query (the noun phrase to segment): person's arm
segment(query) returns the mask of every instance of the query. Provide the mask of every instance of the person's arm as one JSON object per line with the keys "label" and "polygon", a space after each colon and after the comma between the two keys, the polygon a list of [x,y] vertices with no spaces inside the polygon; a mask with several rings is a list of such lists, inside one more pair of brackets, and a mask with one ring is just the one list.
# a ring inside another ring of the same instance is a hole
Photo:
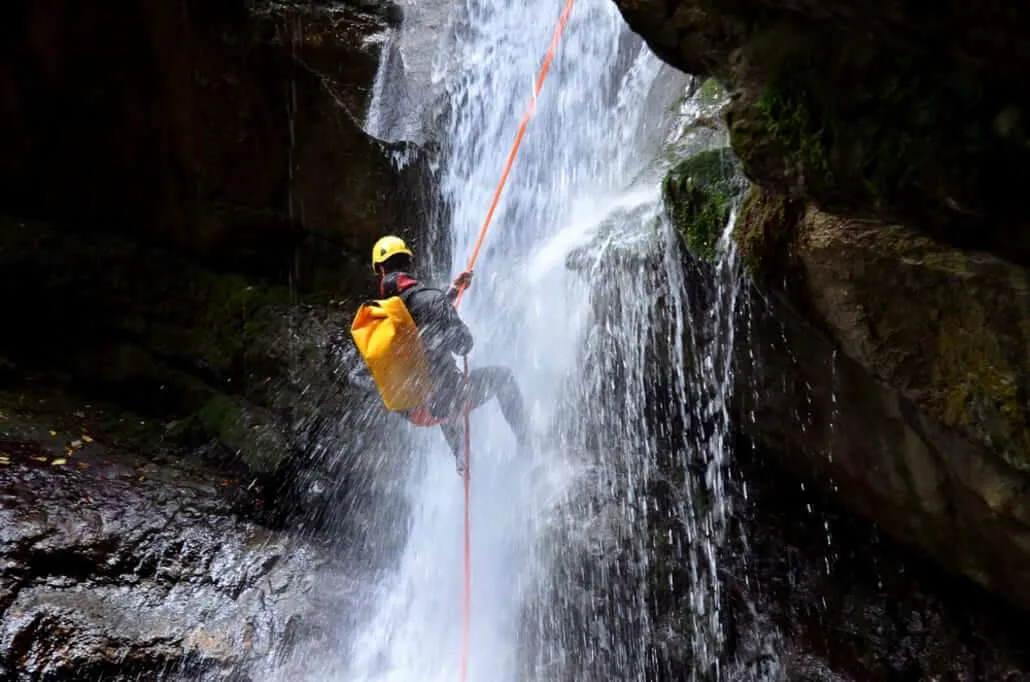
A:
{"label": "person's arm", "polygon": [[357,356],[356,360],[352,362],[347,373],[347,379],[351,385],[368,392],[378,392],[378,388],[369,368],[359,354],[355,353]]}
{"label": "person's arm", "polygon": [[467,288],[470,286],[472,278],[472,271],[467,271],[460,274],[448,288],[445,295],[448,301],[453,304],[461,288]]}
{"label": "person's arm", "polygon": [[409,304],[409,309],[421,329],[423,341],[429,350],[442,349],[458,355],[467,355],[473,347],[473,338],[468,328],[458,315],[448,294],[436,289],[424,289],[415,294]]}
{"label": "person's arm", "polygon": [[439,298],[439,304],[442,309],[440,313],[442,337],[441,341],[443,346],[452,353],[458,355],[467,355],[472,349],[474,343],[473,336],[453,305],[453,299],[446,297]]}
{"label": "person's arm", "polygon": [[343,328],[336,328],[330,334],[327,349],[328,355],[326,359],[334,366],[343,368],[346,379],[349,384],[365,391],[379,391],[369,368],[359,352],[353,338],[349,335],[345,335]]}

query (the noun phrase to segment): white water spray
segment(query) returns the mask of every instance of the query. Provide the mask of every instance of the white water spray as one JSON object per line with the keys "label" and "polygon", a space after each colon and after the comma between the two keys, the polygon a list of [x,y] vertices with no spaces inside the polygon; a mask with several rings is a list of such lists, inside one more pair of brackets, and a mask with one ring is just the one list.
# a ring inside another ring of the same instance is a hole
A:
{"label": "white water spray", "polygon": [[[654,163],[677,123],[676,103],[689,79],[661,64],[626,26],[611,0],[581,0],[574,9],[507,186],[461,311],[476,337],[472,366],[499,364],[515,369],[542,443],[532,460],[518,458],[512,435],[493,402],[473,414],[472,422],[473,601],[470,679],[499,681],[591,679],[599,673],[642,681],[655,656],[648,600],[651,592],[650,484],[659,456],[685,457],[683,446],[668,448],[669,433],[645,427],[655,416],[649,401],[654,345],[671,344],[681,355],[687,334],[675,235],[660,213],[661,164]],[[424,68],[405,73],[396,66],[412,60],[412,29],[403,29],[391,47],[393,74],[380,73],[369,123],[374,135],[437,140],[443,145],[439,182],[449,224],[435,226],[448,237],[452,259],[448,272],[422,273],[444,279],[461,270],[475,242],[561,8],[554,0],[469,0],[452,6],[429,83]],[[340,679],[376,682],[456,681],[460,655],[462,568],[462,494],[453,459],[437,430],[419,430],[422,452],[396,454],[412,459],[407,489],[412,511],[407,545],[394,572],[371,587],[366,621],[358,624],[349,650],[350,668]],[[680,422],[690,410],[686,358],[680,359],[670,380]],[[404,93],[419,92],[426,115],[401,115]],[[717,620],[718,604],[700,595],[692,606]],[[685,518],[697,547],[713,540],[695,536],[709,527]],[[566,267],[567,256],[595,260],[577,274]],[[613,309],[599,314],[590,307],[606,297]],[[420,9],[439,18],[440,3],[427,3]],[[697,635],[705,645],[717,623]],[[672,315],[656,315],[659,298]],[[707,557],[691,556],[696,573]]]}

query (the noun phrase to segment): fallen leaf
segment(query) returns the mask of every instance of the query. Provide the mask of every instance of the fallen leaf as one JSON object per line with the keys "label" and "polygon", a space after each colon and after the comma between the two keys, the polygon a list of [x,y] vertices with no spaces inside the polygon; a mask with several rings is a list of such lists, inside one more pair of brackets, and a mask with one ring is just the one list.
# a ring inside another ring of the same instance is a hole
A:
{"label": "fallen leaf", "polygon": [[49,435],[53,437],[57,435],[57,432],[53,430],[49,430]]}
{"label": "fallen leaf", "polygon": [[73,412],[74,416],[81,418],[85,418],[85,413],[81,411],[75,411],[77,412]]}
{"label": "fallen leaf", "polygon": [[141,474],[138,478],[139,481],[142,481],[146,478],[142,475]]}
{"label": "fallen leaf", "polygon": [[10,464],[10,460],[9,457],[4,456],[0,456],[0,464]]}
{"label": "fallen leaf", "polygon": [[82,439],[86,444],[91,443],[93,442],[93,438],[86,434],[82,434]]}
{"label": "fallen leaf", "polygon": [[84,444],[82,440],[76,439],[71,442],[70,445],[71,448],[76,449],[81,448]]}
{"label": "fallen leaf", "polygon": [[30,458],[32,459],[32,460],[40,462],[44,462],[44,463],[48,461],[48,457],[38,456],[34,456]]}
{"label": "fallen leaf", "polygon": [[84,469],[89,467],[88,463],[83,462],[79,462],[78,465],[80,469]]}
{"label": "fallen leaf", "polygon": [[54,465],[58,466],[63,465],[67,463],[67,460],[64,458],[57,458],[52,461],[50,465]]}

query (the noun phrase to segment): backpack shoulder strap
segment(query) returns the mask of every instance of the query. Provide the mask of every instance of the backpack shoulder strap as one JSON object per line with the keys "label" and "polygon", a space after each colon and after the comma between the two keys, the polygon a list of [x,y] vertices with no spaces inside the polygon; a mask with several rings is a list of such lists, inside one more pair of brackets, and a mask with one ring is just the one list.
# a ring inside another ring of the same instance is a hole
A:
{"label": "backpack shoulder strap", "polygon": [[360,305],[364,306],[381,307],[380,302],[386,300],[397,297],[401,299],[406,305],[411,296],[419,291],[424,290],[424,286],[420,284],[416,284],[403,291],[398,294],[389,295],[378,297],[372,297],[364,300]]}
{"label": "backpack shoulder strap", "polygon": [[398,295],[407,306],[411,297],[420,292],[424,291],[428,288],[420,282],[400,292]]}

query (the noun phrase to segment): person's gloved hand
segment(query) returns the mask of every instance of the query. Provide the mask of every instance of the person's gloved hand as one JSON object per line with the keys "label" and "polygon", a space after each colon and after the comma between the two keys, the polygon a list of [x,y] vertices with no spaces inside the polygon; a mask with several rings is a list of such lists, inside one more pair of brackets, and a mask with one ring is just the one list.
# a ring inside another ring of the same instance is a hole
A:
{"label": "person's gloved hand", "polygon": [[454,281],[453,287],[459,290],[467,288],[470,286],[473,275],[473,271],[467,271],[460,274]]}

